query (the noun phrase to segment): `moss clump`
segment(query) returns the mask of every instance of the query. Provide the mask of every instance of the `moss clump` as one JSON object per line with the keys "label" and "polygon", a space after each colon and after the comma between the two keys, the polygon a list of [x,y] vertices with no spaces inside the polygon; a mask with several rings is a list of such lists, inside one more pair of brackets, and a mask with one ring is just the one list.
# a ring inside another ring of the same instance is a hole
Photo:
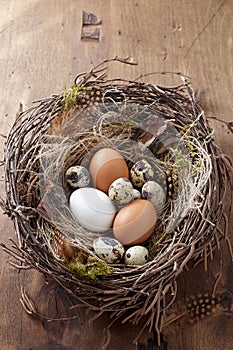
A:
{"label": "moss clump", "polygon": [[64,108],[67,109],[71,108],[73,106],[77,103],[77,98],[80,97],[80,94],[88,89],[87,88],[85,85],[86,84],[79,84],[77,85],[72,85],[70,89],[69,90],[65,92],[64,99]]}
{"label": "moss clump", "polygon": [[180,169],[188,169],[189,167],[189,159],[183,154],[181,150],[177,149],[171,149],[174,158],[174,162],[175,166],[179,168]]}
{"label": "moss clump", "polygon": [[76,257],[70,262],[69,267],[71,270],[75,271],[82,277],[87,277],[93,280],[96,280],[101,277],[111,275],[113,271],[112,270],[104,261],[95,259],[94,257],[89,257],[86,263],[83,262],[85,261],[80,261],[80,259]]}
{"label": "moss clump", "polygon": [[191,174],[192,172],[192,175],[195,175],[201,167],[201,162],[200,161],[198,162],[193,166]]}

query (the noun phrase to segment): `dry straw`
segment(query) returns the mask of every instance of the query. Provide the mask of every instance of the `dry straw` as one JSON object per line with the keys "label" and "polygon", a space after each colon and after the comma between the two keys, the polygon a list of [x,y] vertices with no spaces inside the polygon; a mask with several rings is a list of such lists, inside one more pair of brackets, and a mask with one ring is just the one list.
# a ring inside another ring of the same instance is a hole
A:
{"label": "dry straw", "polygon": [[[6,140],[5,157],[5,178],[6,200],[4,209],[14,222],[17,241],[10,247],[3,246],[5,250],[20,262],[12,265],[21,268],[35,268],[56,281],[74,296],[75,303],[85,305],[96,311],[98,316],[107,311],[114,320],[121,318],[122,322],[130,321],[136,325],[143,318],[142,332],[145,327],[161,332],[166,311],[176,298],[177,290],[176,278],[189,262],[196,262],[211,255],[214,247],[219,247],[219,240],[227,234],[221,230],[221,222],[228,214],[224,205],[229,181],[229,163],[215,144],[212,131],[201,108],[195,100],[193,91],[185,78],[181,76],[182,82],[178,87],[166,88],[137,81],[129,81],[122,79],[108,79],[105,64],[111,61],[105,61],[87,73],[80,74],[75,80],[74,86],[62,93],[36,102],[35,106],[18,116]],[[150,260],[143,266],[126,266],[122,264],[108,265],[93,253],[92,242],[96,235],[83,229],[72,217],[67,201],[70,191],[64,180],[64,174],[67,168],[77,162],[88,162],[94,150],[104,146],[116,148],[127,160],[129,165],[139,157],[148,158],[158,170],[158,176],[162,176],[162,182],[168,187],[168,199],[160,217],[154,233],[146,244],[150,252]],[[37,311],[24,292],[21,300],[27,312],[36,314]],[[130,62],[116,58],[112,61]],[[132,153],[132,143],[137,146]]]}

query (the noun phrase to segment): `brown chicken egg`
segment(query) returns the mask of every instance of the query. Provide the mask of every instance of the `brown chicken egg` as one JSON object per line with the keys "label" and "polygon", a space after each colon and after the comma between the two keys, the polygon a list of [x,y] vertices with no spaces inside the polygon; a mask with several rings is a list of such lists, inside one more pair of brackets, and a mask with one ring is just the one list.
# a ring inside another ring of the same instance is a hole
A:
{"label": "brown chicken egg", "polygon": [[123,157],[116,150],[109,148],[103,148],[96,152],[92,158],[90,164],[89,170],[94,184],[96,188],[104,192],[108,192],[109,187],[112,183],[114,181],[118,178],[122,177],[129,178],[129,171],[126,163]]}
{"label": "brown chicken egg", "polygon": [[113,223],[113,227],[114,237],[124,245],[132,245],[142,243],[150,237],[154,230],[157,218],[156,211],[153,204],[147,200],[141,199],[133,201],[121,209],[116,216]]}

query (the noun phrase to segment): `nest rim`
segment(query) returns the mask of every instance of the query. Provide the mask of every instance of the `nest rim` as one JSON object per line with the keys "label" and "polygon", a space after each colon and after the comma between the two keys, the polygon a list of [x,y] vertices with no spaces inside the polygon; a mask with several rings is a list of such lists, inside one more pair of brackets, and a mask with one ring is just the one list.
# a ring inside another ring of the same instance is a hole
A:
{"label": "nest rim", "polygon": [[[107,79],[105,67],[101,64],[87,73],[79,75],[75,79],[74,86],[80,87],[81,95],[76,95],[79,104],[83,99],[83,109],[86,105],[85,94],[90,92],[93,86],[104,91],[112,89],[114,95],[118,90],[125,96],[126,92],[133,92],[132,103],[139,100],[145,105],[153,102],[155,98],[164,107],[164,99],[168,98],[168,104],[174,103],[173,110],[179,130],[185,125],[194,124],[190,132],[203,143],[210,154],[212,166],[212,172],[205,190],[205,199],[201,209],[195,210],[187,214],[180,226],[184,232],[196,230],[198,232],[191,242],[183,240],[171,241],[167,249],[160,256],[159,261],[149,261],[146,265],[127,268],[121,268],[119,264],[112,266],[114,272],[104,277],[93,280],[79,275],[60,260],[54,259],[54,255],[44,247],[31,230],[30,215],[38,214],[34,208],[25,206],[20,198],[18,185],[20,178],[25,180],[18,170],[22,168],[26,153],[29,162],[36,152],[36,145],[38,141],[64,109],[64,97],[67,103],[67,96],[72,90],[36,102],[35,106],[19,115],[7,137],[5,153],[5,187],[6,195],[5,212],[13,219],[17,242],[13,242],[13,248],[3,248],[14,257],[20,260],[24,266],[32,267],[53,278],[69,292],[73,294],[78,303],[84,304],[100,313],[108,310],[114,318],[123,317],[123,322],[130,321],[137,324],[144,315],[148,320],[144,323],[151,331],[154,327],[157,332],[161,332],[165,312],[174,301],[176,297],[177,289],[176,279],[188,262],[200,260],[207,261],[208,256],[212,255],[213,246],[219,247],[219,241],[224,235],[217,229],[224,215],[224,201],[226,194],[226,185],[229,181],[226,162],[221,152],[214,142],[212,131],[201,109],[194,97],[194,92],[187,81],[183,76],[183,83],[173,88],[167,88],[136,81],[129,81],[122,79]],[[31,190],[38,179],[38,174],[34,173],[30,179],[31,189],[26,191],[26,196],[30,199]],[[44,225],[44,218],[40,218],[38,222],[38,229]],[[168,112],[165,107],[163,111],[165,118],[171,117]],[[203,219],[203,212],[207,217]],[[17,140],[15,135],[20,135]],[[204,235],[205,241],[201,242]]]}

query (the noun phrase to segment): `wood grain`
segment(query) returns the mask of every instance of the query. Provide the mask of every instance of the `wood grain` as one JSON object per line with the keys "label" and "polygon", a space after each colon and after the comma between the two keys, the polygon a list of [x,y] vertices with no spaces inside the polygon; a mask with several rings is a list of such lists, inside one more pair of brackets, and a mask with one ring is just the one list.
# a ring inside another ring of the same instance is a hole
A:
{"label": "wood grain", "polygon": [[[130,67],[120,64],[109,65],[109,75],[113,77],[120,76],[132,78],[151,72],[181,72],[189,76],[207,116],[217,116],[221,119],[232,120],[233,38],[233,4],[231,0],[156,1],[150,0],[104,0],[94,2],[90,0],[49,0],[0,0],[0,7],[0,63],[1,71],[0,88],[1,134],[5,135],[9,131],[21,103],[27,109],[33,100],[48,96],[70,86],[76,74],[87,69],[106,58],[131,56],[139,65]],[[25,288],[41,312],[55,316],[66,315],[66,311],[71,302],[59,287],[35,271],[18,271],[9,265],[9,257],[1,250],[0,259],[0,288],[1,302],[0,341],[2,350],[104,349],[104,342],[110,337],[104,330],[109,321],[107,315],[91,324],[90,320],[93,315],[86,310],[76,310],[77,319],[70,321],[43,321],[29,317],[22,308],[19,300],[21,286]],[[220,313],[215,316],[191,325],[178,323],[164,330],[164,342],[161,348],[171,350],[232,349],[233,340],[232,313]],[[178,302],[185,300],[190,295],[205,291],[211,291],[218,272],[221,260],[221,253],[217,252],[206,273],[201,265],[190,271],[183,273],[179,280],[179,291]],[[156,342],[152,334],[143,333],[137,346],[133,341],[140,328],[118,323],[111,329],[111,339],[108,349],[157,349]],[[100,34],[100,41],[81,40],[83,10],[96,15],[103,22],[98,27]],[[217,143],[228,156],[233,157],[232,136],[223,123],[211,121],[216,133]],[[222,246],[222,276],[218,289],[224,288],[232,292],[232,264],[225,242]],[[173,85],[180,79],[172,75],[155,74],[141,79],[156,84]],[[5,215],[1,214],[1,241],[8,244],[9,238],[14,238],[13,225]],[[1,157],[3,157],[4,137],[1,141]],[[4,186],[1,182],[1,195],[4,196]],[[233,233],[232,224],[229,231],[229,238]]]}

